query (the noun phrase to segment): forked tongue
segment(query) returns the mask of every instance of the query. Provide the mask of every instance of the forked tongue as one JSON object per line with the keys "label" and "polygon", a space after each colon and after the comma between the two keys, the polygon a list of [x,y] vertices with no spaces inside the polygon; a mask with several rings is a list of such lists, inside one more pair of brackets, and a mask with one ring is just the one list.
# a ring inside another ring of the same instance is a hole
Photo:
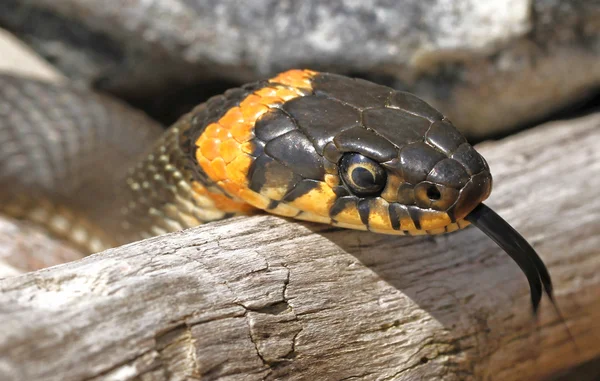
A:
{"label": "forked tongue", "polygon": [[565,325],[568,333],[574,343],[576,343],[554,299],[552,282],[548,271],[542,260],[537,253],[527,241],[513,228],[502,218],[490,208],[481,203],[464,218],[488,236],[506,252],[518,265],[526,276],[530,286],[531,300],[534,314],[537,314],[538,309],[543,291],[547,294],[556,312]]}

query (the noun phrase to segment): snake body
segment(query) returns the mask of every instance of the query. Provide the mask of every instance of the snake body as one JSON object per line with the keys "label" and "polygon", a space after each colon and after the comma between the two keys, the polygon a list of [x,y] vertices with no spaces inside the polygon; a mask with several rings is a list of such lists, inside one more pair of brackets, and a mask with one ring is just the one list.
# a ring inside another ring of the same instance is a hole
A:
{"label": "snake body", "polygon": [[232,89],[197,106],[164,132],[154,122],[110,99],[84,91],[5,75],[0,76],[0,211],[16,217],[34,219],[89,252],[238,215],[248,215],[262,211],[297,219],[386,234],[413,235],[449,233],[472,223],[488,235],[516,261],[529,279],[533,308],[537,309],[543,291],[552,298],[552,283],[546,267],[531,246],[499,216],[482,203],[491,193],[492,179],[488,165],[445,116],[414,95],[359,79],[307,70],[290,70],[274,77]]}

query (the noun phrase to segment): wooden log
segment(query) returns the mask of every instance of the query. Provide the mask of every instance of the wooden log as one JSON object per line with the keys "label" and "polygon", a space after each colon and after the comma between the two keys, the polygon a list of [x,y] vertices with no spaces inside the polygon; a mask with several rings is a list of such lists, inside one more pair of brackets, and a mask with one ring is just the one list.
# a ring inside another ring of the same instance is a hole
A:
{"label": "wooden log", "polygon": [[479,146],[495,175],[495,188],[488,204],[517,228],[535,247],[548,266],[555,282],[556,298],[579,349],[569,339],[565,327],[545,298],[538,321],[532,319],[528,285],[518,267],[489,239],[474,228],[438,237],[394,237],[346,230],[266,216],[228,220],[123,246],[73,262],[0,281],[0,380],[233,380],[288,379],[326,380],[357,379],[376,380],[539,380],[600,356],[600,170],[600,113],[575,120],[552,123],[501,141]]}
{"label": "wooden log", "polygon": [[0,215],[0,278],[17,275],[27,271],[31,271],[71,261],[83,258],[83,254],[65,242],[54,238],[44,229],[30,221],[18,220]]}

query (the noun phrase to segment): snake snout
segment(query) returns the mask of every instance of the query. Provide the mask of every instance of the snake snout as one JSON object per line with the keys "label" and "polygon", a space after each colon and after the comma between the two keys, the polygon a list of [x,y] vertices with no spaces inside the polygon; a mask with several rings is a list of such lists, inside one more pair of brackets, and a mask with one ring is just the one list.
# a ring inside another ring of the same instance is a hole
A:
{"label": "snake snout", "polygon": [[485,170],[475,175],[471,176],[471,178],[460,191],[459,195],[455,203],[448,212],[453,220],[458,220],[463,219],[474,209],[485,200],[489,197],[492,189],[492,177],[489,171]]}

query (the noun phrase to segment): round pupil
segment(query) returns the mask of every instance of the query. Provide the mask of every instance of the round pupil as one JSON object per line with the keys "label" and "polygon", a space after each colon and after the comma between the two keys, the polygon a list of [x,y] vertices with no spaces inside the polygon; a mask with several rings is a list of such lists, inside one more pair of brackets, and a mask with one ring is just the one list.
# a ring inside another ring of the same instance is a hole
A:
{"label": "round pupil", "polygon": [[386,183],[386,172],[376,161],[356,153],[351,153],[343,156],[340,165],[340,174],[346,185],[353,193],[359,196],[371,196],[376,194],[382,190]]}
{"label": "round pupil", "polygon": [[352,171],[351,176],[354,183],[355,184],[363,188],[368,188],[377,187],[376,180],[374,174],[367,169],[362,167],[355,167]]}

